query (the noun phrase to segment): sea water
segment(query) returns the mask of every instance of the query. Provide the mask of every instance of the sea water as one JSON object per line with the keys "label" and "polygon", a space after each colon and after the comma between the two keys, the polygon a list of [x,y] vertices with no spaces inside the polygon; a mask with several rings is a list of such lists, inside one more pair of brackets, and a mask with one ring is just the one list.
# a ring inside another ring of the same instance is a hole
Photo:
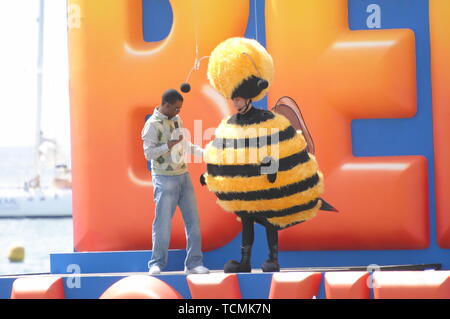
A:
{"label": "sea water", "polygon": [[32,147],[0,147],[0,188],[22,187],[25,182],[36,176],[36,169],[34,164],[35,158],[35,149]]}
{"label": "sea water", "polygon": [[[56,253],[73,252],[73,226],[71,217],[63,218],[0,218],[0,276],[11,274],[46,273],[50,272],[50,253]],[[22,186],[25,181],[31,179],[35,173],[33,168],[34,156],[34,149],[30,147],[17,148],[19,147],[10,148],[0,147],[0,188],[17,187]],[[8,253],[11,246],[23,246],[25,250],[25,257],[23,262],[10,262],[8,258]]]}
{"label": "sea water", "polygon": [[[0,276],[12,274],[46,273],[50,273],[50,253],[68,253],[73,252],[73,230],[72,217],[65,217],[63,218],[4,218],[0,219]],[[10,262],[8,258],[8,254],[10,247],[19,245],[25,248],[25,257],[23,262]]]}

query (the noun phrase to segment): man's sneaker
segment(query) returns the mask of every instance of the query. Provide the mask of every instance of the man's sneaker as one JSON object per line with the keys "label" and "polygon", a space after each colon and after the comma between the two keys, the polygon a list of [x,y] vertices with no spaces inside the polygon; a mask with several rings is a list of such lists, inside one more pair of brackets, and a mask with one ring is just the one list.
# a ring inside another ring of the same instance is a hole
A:
{"label": "man's sneaker", "polygon": [[154,265],[150,267],[149,271],[149,275],[156,275],[161,273],[161,270],[159,266],[155,265]]}
{"label": "man's sneaker", "polygon": [[201,265],[196,267],[195,267],[192,269],[186,269],[185,267],[185,273],[188,274],[207,274],[209,273],[209,269]]}

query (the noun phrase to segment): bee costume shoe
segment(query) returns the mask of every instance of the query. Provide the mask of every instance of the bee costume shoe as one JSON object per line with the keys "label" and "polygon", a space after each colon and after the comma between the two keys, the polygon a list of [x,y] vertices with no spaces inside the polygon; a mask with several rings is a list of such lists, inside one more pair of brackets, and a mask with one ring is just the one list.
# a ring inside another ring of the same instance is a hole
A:
{"label": "bee costume shoe", "polygon": [[242,261],[238,262],[234,260],[231,260],[226,263],[224,267],[224,272],[227,273],[251,272],[251,254],[252,246],[248,245],[250,246],[245,246],[241,247],[241,260]]}
{"label": "bee costume shoe", "polygon": [[271,245],[273,246],[269,246],[269,259],[264,262],[262,266],[262,271],[265,272],[279,272],[280,270],[280,266],[278,262],[278,245]]}

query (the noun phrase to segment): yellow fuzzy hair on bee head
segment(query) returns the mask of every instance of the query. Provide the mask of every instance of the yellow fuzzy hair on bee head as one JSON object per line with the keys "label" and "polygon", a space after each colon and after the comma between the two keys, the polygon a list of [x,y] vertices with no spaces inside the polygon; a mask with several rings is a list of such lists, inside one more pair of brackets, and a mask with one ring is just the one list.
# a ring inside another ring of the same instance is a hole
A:
{"label": "yellow fuzzy hair on bee head", "polygon": [[227,39],[218,45],[212,52],[209,61],[207,74],[210,84],[222,95],[228,99],[236,97],[250,98],[255,101],[262,99],[266,93],[272,82],[274,70],[272,58],[263,46],[255,40],[236,37]]}

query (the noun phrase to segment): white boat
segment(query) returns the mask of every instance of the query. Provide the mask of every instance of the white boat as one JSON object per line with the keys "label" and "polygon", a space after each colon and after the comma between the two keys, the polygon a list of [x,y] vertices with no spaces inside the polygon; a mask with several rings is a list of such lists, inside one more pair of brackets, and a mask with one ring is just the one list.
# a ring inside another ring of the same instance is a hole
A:
{"label": "white boat", "polygon": [[57,165],[49,170],[40,170],[45,174],[37,175],[32,179],[23,183],[22,187],[0,187],[0,218],[31,217],[72,217],[72,201],[71,174],[69,168],[65,165]]}
{"label": "white boat", "polygon": [[0,189],[0,218],[45,217],[72,217],[72,189],[67,189],[48,188],[46,189],[31,189],[27,190],[23,188],[21,189]]}

